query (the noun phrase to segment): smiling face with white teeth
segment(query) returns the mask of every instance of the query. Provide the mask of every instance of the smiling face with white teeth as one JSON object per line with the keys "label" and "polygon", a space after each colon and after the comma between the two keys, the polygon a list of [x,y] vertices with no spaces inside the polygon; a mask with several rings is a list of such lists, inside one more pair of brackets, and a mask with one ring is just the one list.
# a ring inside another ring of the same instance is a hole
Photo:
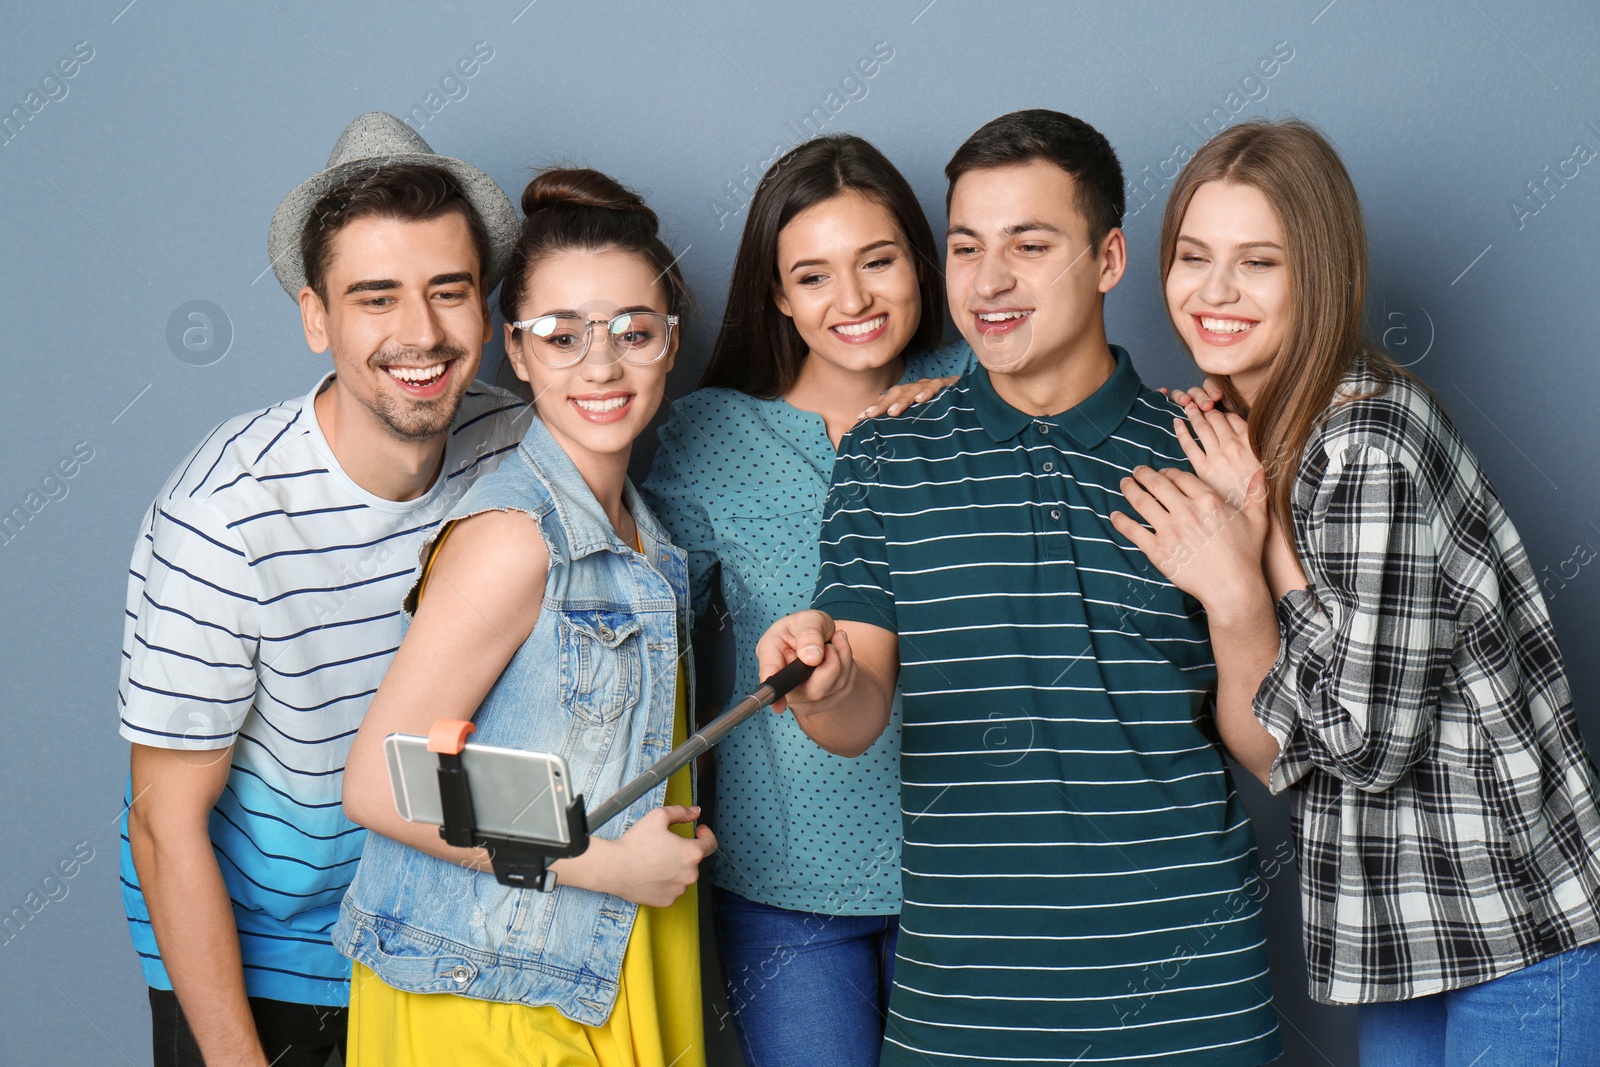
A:
{"label": "smiling face with white teeth", "polygon": [[[608,472],[619,477],[626,469],[633,441],[644,431],[659,408],[680,336],[673,330],[666,355],[652,364],[639,365],[615,358],[601,326],[592,327],[590,348],[580,363],[557,370],[536,358],[533,334],[506,325],[506,352],[516,374],[530,386],[538,415],[593,488]],[[656,267],[636,253],[613,250],[555,252],[541,259],[528,275],[518,307],[518,322],[556,314],[591,320],[609,320],[624,311],[670,313]]]}
{"label": "smiling face with white teeth", "polygon": [[1196,189],[1180,224],[1174,258],[1164,285],[1170,317],[1200,369],[1210,376],[1227,376],[1246,402],[1253,402],[1281,349],[1289,327],[1291,292],[1282,226],[1264,195],[1253,186],[1213,180]]}
{"label": "smiling face with white teeth", "polygon": [[951,192],[947,241],[946,276],[950,312],[1002,399],[1021,410],[1040,415],[1063,412],[1108,379],[1115,364],[1107,342],[1103,318],[1103,296],[1117,284],[1126,266],[1122,230],[1114,228],[1091,247],[1089,222],[1078,206],[1073,176],[1052,162],[1036,160],[1022,164],[971,169],[958,177]]}
{"label": "smiling face with white teeth", "polygon": [[791,319],[808,348],[807,363],[818,359],[843,371],[885,370],[883,388],[897,380],[903,368],[902,355],[921,322],[919,277],[906,240],[890,210],[876,200],[848,190],[797,213],[778,235],[778,279],[773,298],[780,312]]}
{"label": "smiling face with white teeth", "polygon": [[322,429],[345,471],[363,487],[391,499],[409,499],[427,488],[438,468],[446,433],[478,369],[491,324],[481,287],[478,253],[465,218],[453,211],[424,222],[374,215],[349,221],[331,238],[324,279],[327,305],[309,285],[299,295],[304,331],[312,351],[331,353],[335,378],[316,398],[315,411]]}

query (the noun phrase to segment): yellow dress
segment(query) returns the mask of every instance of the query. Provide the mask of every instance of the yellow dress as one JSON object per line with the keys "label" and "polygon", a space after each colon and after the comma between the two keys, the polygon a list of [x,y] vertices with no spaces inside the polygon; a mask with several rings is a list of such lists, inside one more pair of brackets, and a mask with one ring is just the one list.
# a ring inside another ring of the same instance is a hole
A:
{"label": "yellow dress", "polygon": [[[350,1067],[428,1067],[467,1064],[482,1067],[704,1067],[697,886],[690,886],[674,904],[666,908],[640,906],[623,960],[615,1006],[606,1024],[591,1028],[565,1018],[554,1007],[490,1002],[447,993],[419,994],[395,990],[361,963],[353,963],[346,1060]],[[664,803],[689,806],[694,802],[688,767],[670,777]],[[679,745],[687,736],[687,683],[680,666],[672,742]],[[672,830],[692,838],[693,824],[679,824]]]}

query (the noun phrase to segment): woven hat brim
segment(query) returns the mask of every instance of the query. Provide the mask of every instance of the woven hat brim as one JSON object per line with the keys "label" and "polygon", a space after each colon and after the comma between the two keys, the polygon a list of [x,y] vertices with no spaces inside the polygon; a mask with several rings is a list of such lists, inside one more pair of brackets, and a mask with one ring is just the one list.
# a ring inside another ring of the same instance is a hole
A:
{"label": "woven hat brim", "polygon": [[518,233],[516,210],[500,186],[486,174],[461,160],[431,153],[399,153],[354,160],[324,170],[296,186],[276,209],[269,227],[268,252],[276,278],[293,299],[307,283],[300,247],[302,232],[318,201],[337,183],[353,173],[401,164],[425,164],[439,167],[455,177],[482,220],[489,238],[489,262],[485,264],[483,286],[486,296],[494,290],[508,269]]}

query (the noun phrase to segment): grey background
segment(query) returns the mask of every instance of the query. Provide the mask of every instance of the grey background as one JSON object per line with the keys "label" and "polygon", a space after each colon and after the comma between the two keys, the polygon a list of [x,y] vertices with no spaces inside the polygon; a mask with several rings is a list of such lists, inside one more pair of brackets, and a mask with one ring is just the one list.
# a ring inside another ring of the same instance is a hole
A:
{"label": "grey background", "polygon": [[[128,749],[116,734],[115,697],[126,566],[140,514],[171,467],[220,419],[305,392],[327,361],[306,351],[295,311],[266,269],[265,228],[279,198],[322,165],[341,127],[362,110],[423,111],[422,135],[438,150],[479,164],[517,196],[532,165],[571,160],[606,170],[647,193],[702,303],[671,386],[680,395],[697,379],[720,310],[747,194],[728,190],[803,136],[788,125],[821,106],[829,129],[863,133],[901,166],[942,230],[942,165],[959,141],[988,118],[1025,105],[1067,109],[1102,128],[1156,204],[1130,199],[1131,272],[1109,301],[1110,331],[1155,385],[1194,379],[1168,330],[1153,269],[1165,161],[1229,117],[1297,115],[1321,124],[1342,151],[1365,201],[1375,274],[1372,332],[1437,390],[1482,459],[1542,570],[1589,738],[1600,738],[1600,637],[1587,622],[1600,604],[1600,579],[1587,564],[1600,544],[1591,392],[1600,254],[1600,160],[1574,161],[1600,149],[1600,9],[1588,2],[1309,0],[1275,3],[974,3],[958,0],[773,5],[702,0],[578,4],[572,0],[326,5],[294,0],[199,5],[152,0],[7,6],[0,16],[0,110],[29,114],[0,135],[1,514],[23,506],[29,521],[0,538],[0,682],[7,733],[0,784],[0,914],[20,905],[81,841],[94,856],[0,951],[0,1063],[148,1063],[147,1011],[118,896],[116,827]],[[1279,862],[1269,894],[1276,983],[1292,1064],[1354,1064],[1354,1014],[1306,1001],[1292,870]],[[1285,806],[1251,791],[1263,857],[1287,856]],[[196,299],[216,304],[209,344],[203,330],[169,345],[169,317]],[[473,78],[439,84],[481,41],[494,51]],[[842,83],[880,42],[894,53],[870,80]],[[94,453],[70,479],[42,482],[81,441]],[[94,58],[28,99],[82,41]],[[1283,42],[1294,54],[1269,80],[1255,66]]]}

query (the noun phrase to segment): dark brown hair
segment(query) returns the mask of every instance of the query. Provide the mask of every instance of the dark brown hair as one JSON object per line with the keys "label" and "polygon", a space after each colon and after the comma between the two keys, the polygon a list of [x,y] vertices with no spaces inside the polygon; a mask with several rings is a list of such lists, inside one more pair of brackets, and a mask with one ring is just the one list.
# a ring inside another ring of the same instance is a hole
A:
{"label": "dark brown hair", "polygon": [[1159,269],[1163,284],[1172,267],[1182,221],[1198,187],[1219,180],[1256,188],[1271,206],[1284,233],[1290,293],[1288,332],[1252,405],[1247,403],[1226,376],[1219,379],[1231,409],[1248,418],[1250,443],[1266,469],[1270,507],[1275,518],[1291,529],[1290,494],[1306,443],[1334,399],[1341,380],[1359,357],[1385,382],[1410,375],[1364,338],[1362,329],[1368,273],[1367,250],[1359,197],[1336,151],[1316,128],[1301,120],[1244,123],[1217,134],[1196,153],[1177,178],[1166,205],[1159,242]]}
{"label": "dark brown hair", "polygon": [[850,190],[861,194],[889,211],[907,245],[919,281],[920,321],[907,349],[908,354],[936,346],[942,336],[945,299],[938,252],[927,220],[906,179],[880,151],[860,136],[837,134],[815,138],[787,152],[764,175],[751,201],[734,265],[724,317],[700,387],[725,387],[763,398],[777,397],[793,386],[809,349],[791,319],[776,308],[774,291],[779,282],[777,249],[780,232],[798,213]]}
{"label": "dark brown hair", "polygon": [[489,238],[483,221],[452,174],[431,164],[387,164],[360,170],[341,179],[317,201],[301,233],[300,246],[304,272],[309,285],[327,306],[326,273],[334,236],[345,227],[361,218],[384,217],[416,222],[429,221],[455,211],[465,219],[478,257],[477,279],[481,285],[490,254]]}
{"label": "dark brown hair", "polygon": [[670,314],[684,315],[692,299],[673,254],[659,237],[659,218],[638,195],[602,172],[584,168],[553,168],[538,173],[525,188],[520,199],[524,217],[509,266],[500,288],[500,309],[507,322],[516,321],[528,277],[542,260],[559,252],[619,250],[643,257],[658,273]]}
{"label": "dark brown hair", "polygon": [[1096,255],[1101,240],[1112,230],[1121,226],[1125,207],[1122,168],[1113,148],[1101,132],[1074,116],[1047,109],[1027,109],[1000,116],[977,130],[959,147],[944,169],[949,183],[946,201],[947,214],[958,177],[971,170],[1023,165],[1039,160],[1055,164],[1072,177],[1078,211],[1088,221],[1091,256]]}

